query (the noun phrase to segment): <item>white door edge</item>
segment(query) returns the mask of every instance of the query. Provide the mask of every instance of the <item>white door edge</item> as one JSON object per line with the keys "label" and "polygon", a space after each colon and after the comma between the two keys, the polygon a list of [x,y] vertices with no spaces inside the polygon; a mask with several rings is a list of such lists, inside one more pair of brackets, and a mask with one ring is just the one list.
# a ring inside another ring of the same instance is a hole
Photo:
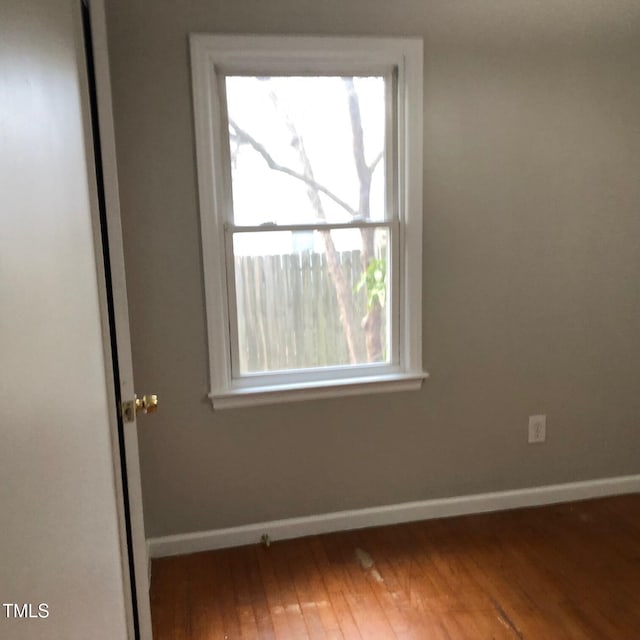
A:
{"label": "white door edge", "polygon": [[[108,239],[120,387],[120,397],[124,400],[134,399],[134,384],[123,246],[115,142],[105,9],[103,0],[89,0],[98,112],[101,152],[106,210]],[[125,460],[128,485],[128,494],[136,595],[140,640],[152,640],[152,632],[149,593],[148,553],[144,525],[137,427],[135,421],[124,425]],[[114,424],[117,438],[117,415]]]}

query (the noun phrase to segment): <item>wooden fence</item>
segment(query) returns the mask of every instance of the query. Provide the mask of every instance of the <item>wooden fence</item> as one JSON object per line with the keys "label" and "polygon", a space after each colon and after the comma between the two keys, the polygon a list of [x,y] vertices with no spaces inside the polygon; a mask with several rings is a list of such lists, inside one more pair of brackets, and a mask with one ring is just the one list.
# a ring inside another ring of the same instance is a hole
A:
{"label": "wooden fence", "polygon": [[[243,373],[320,366],[349,364],[347,345],[340,319],[338,301],[325,254],[308,251],[297,254],[257,256],[239,256],[235,258],[240,368]],[[359,329],[367,311],[366,294],[363,287],[357,294],[355,290],[362,273],[360,250],[339,253],[342,272],[353,295],[355,324]],[[356,336],[358,353],[366,354],[364,329]]]}

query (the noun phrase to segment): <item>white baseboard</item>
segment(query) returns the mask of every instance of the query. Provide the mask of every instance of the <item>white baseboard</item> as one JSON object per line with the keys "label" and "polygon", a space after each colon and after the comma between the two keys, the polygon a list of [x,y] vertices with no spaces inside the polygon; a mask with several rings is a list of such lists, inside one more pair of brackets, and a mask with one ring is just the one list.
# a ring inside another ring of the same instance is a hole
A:
{"label": "white baseboard", "polygon": [[147,540],[150,558],[185,554],[257,543],[263,534],[268,534],[271,540],[287,539],[332,532],[437,518],[518,508],[581,500],[591,498],[640,492],[640,475],[626,476],[506,491],[429,500],[318,515],[265,522],[229,528],[152,538]]}

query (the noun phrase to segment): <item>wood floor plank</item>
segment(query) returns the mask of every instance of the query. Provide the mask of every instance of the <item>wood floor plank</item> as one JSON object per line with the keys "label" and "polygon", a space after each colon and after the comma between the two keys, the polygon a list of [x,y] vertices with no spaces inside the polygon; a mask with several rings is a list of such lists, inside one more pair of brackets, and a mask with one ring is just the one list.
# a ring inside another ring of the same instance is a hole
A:
{"label": "wood floor plank", "polygon": [[321,620],[326,637],[338,640],[342,638],[339,623],[333,608],[324,580],[316,562],[314,551],[310,538],[306,538],[300,541],[304,551],[304,564],[306,597],[316,604],[319,616]]}
{"label": "wood floor plank", "polygon": [[177,640],[189,640],[191,635],[191,610],[188,599],[188,583],[183,579],[185,563],[184,558],[165,558],[154,567],[154,579],[159,588],[152,589],[150,594],[152,611],[152,628],[154,639],[159,640],[169,640],[173,637]]}
{"label": "wood floor plank", "polygon": [[291,637],[304,639],[309,638],[309,635],[295,587],[294,576],[291,575],[288,559],[287,546],[281,543],[276,543],[271,546],[267,555],[280,592],[284,602],[285,614],[292,634]]}
{"label": "wood floor plank", "polygon": [[271,614],[260,572],[260,566],[257,557],[257,552],[261,549],[254,547],[247,547],[247,552],[246,567],[249,584],[254,617],[258,631],[258,638],[266,640],[271,640],[275,638],[275,629],[271,618]]}
{"label": "wood floor plank", "polygon": [[[223,624],[225,632],[225,638],[241,638],[241,624],[237,609],[237,595],[234,590],[231,560],[233,556],[230,554],[220,560],[219,574],[220,586],[219,595],[222,612]],[[192,581],[193,577],[188,572],[183,579],[183,580],[190,584],[194,597],[199,597],[195,586]]]}
{"label": "wood floor plank", "polygon": [[361,634],[355,620],[352,612],[346,600],[342,591],[333,591],[330,596],[333,609],[336,613],[339,623],[341,632],[345,640],[365,640]]}
{"label": "wood floor plank", "polygon": [[295,576],[294,583],[310,638],[325,638],[326,627],[323,616],[329,624],[330,610],[325,606],[328,602],[323,585],[313,585],[310,577],[313,558],[306,539],[298,539],[290,542],[287,546],[290,552],[288,561]]}
{"label": "wood floor plank", "polygon": [[[193,578],[187,583],[188,590],[189,612],[191,635],[191,640],[207,640],[211,638],[224,638],[225,633],[220,600],[217,596],[218,581],[217,564],[214,559],[209,556],[192,556],[190,564],[190,574]],[[196,595],[192,593],[194,588],[197,589]]]}
{"label": "wood floor plank", "polygon": [[259,545],[153,560],[151,592],[154,640],[311,640],[634,640],[640,636],[640,493],[580,502],[337,533],[274,543],[268,549]]}
{"label": "wood floor plank", "polygon": [[351,589],[343,592],[361,634],[365,639],[379,637],[394,640],[396,637],[385,612],[381,607],[358,557],[359,540],[355,532],[347,532],[335,538],[341,553],[343,565],[350,579]]}
{"label": "wood floor plank", "polygon": [[258,565],[268,607],[276,638],[286,638],[291,637],[292,629],[289,624],[286,608],[285,598],[281,592],[273,567],[273,554],[267,552],[268,550],[259,546],[256,550],[256,561]]}

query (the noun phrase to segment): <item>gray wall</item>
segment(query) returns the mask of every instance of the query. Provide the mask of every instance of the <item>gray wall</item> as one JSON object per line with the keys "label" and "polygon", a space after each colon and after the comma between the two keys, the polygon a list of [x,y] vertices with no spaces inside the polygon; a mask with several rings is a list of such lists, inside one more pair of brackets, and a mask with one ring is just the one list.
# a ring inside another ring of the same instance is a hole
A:
{"label": "gray wall", "polygon": [[[640,465],[640,5],[632,0],[502,1],[274,0],[111,1],[107,2],[135,370],[139,392],[158,392],[163,406],[155,418],[139,420],[147,534],[154,536],[407,501],[637,473]],[[431,377],[419,392],[214,412],[207,401],[208,371],[187,33],[208,32],[365,34],[412,35],[425,37],[424,362]],[[527,415],[547,413],[547,444],[527,446]]]}

